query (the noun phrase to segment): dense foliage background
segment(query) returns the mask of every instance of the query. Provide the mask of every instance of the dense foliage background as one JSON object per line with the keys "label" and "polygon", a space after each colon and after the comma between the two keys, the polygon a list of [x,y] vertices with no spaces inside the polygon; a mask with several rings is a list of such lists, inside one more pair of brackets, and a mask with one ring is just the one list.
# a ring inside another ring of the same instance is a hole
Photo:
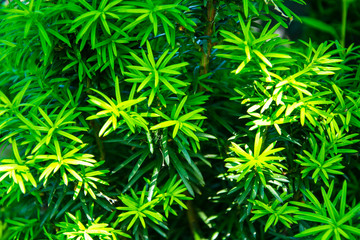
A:
{"label": "dense foliage background", "polygon": [[34,0],[26,1],[14,0],[2,5],[0,19],[0,152],[0,239],[214,239],[358,239],[360,235],[359,162],[360,95],[359,84],[360,70],[358,0],[312,1],[308,7],[303,0],[182,1],[148,0],[84,0],[56,1]]}

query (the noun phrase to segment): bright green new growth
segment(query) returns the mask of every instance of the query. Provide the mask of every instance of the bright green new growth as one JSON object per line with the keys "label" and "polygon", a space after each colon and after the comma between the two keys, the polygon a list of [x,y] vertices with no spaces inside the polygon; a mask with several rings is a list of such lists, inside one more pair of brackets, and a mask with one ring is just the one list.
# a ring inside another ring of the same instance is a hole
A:
{"label": "bright green new growth", "polygon": [[286,167],[275,161],[285,160],[283,157],[275,156],[270,156],[283,150],[283,148],[274,148],[275,142],[270,145],[262,152],[260,152],[262,148],[263,139],[260,135],[260,131],[255,136],[254,151],[245,152],[243,149],[234,143],[232,143],[233,148],[229,148],[242,158],[228,158],[224,161],[230,162],[232,163],[228,165],[229,171],[233,172],[234,171],[240,174],[236,181],[241,181],[247,174],[251,172],[256,173],[257,177],[259,177],[262,182],[265,186],[267,182],[265,178],[265,174],[267,175],[273,173],[282,173],[281,169],[286,170]]}
{"label": "bright green new growth", "polygon": [[[158,239],[321,239],[357,239],[360,235],[359,171],[360,85],[359,46],[345,44],[344,26],[341,29],[341,45],[337,40],[318,43],[308,40],[292,41],[276,33],[280,26],[288,28],[291,23],[301,19],[281,0],[204,1],[126,0],[72,0],[68,1],[12,0],[0,7],[0,206],[0,239],[19,240],[28,239],[75,240]],[[299,5],[306,3],[301,0],[291,0]]]}
{"label": "bright green new growth", "polygon": [[[352,220],[359,212],[360,208],[360,204],[353,206],[351,210],[345,213],[346,205],[347,184],[345,180],[342,189],[336,196],[332,203],[330,199],[335,186],[333,181],[329,188],[327,193],[324,188],[321,188],[322,197],[325,203],[321,204],[315,196],[308,190],[302,192],[310,201],[308,205],[300,202],[292,202],[293,204],[313,211],[314,212],[302,211],[296,211],[295,219],[321,223],[322,225],[310,228],[296,235],[296,237],[313,236],[317,236],[317,238],[328,239],[332,238],[335,239],[356,239],[356,236],[360,236],[360,229],[351,225]],[[338,204],[340,209],[335,209]],[[346,223],[350,221],[350,226]]]}

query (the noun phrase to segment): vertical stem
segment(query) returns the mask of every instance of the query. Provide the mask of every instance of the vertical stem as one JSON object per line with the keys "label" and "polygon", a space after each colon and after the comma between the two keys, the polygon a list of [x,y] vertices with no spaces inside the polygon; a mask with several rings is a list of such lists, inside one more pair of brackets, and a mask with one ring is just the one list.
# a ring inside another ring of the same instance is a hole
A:
{"label": "vertical stem", "polygon": [[[99,132],[100,128],[98,124],[93,120],[90,120],[90,126],[93,127],[94,131],[94,138],[95,136],[97,146],[100,154],[100,159],[98,160],[102,161],[105,160],[105,150],[104,145],[102,140],[99,136]],[[87,89],[87,94],[89,94],[91,93],[90,86],[91,83],[89,78],[87,78],[86,86],[88,90]]]}
{"label": "vertical stem", "polygon": [[188,207],[187,214],[188,220],[191,232],[192,232],[194,240],[200,240],[201,238],[200,234],[199,233],[199,228],[196,214],[195,209],[193,205],[193,203],[190,199],[190,201],[187,201],[187,209]]}
{"label": "vertical stem", "polygon": [[[204,36],[208,36],[206,46],[201,46],[202,54],[200,65],[200,75],[208,74],[209,68],[209,63],[213,44],[211,40],[213,33],[216,11],[215,3],[216,5],[216,0],[207,0],[206,11],[207,11],[206,20],[205,32]],[[189,225],[193,235],[194,240],[200,240],[201,238],[198,221],[195,209],[191,201],[187,201],[187,205],[188,209],[187,214]]]}
{"label": "vertical stem", "polygon": [[347,0],[342,0],[342,17],[341,34],[341,43],[342,47],[345,47],[346,30],[347,14],[348,6]]}
{"label": "vertical stem", "polygon": [[209,65],[209,61],[211,54],[211,52],[213,45],[211,41],[211,38],[213,34],[215,16],[216,12],[215,6],[216,2],[216,0],[208,0],[207,3],[206,10],[207,8],[207,19],[205,31],[205,36],[208,36],[206,50],[203,45],[202,48],[202,52],[203,52],[200,65],[201,65],[200,75],[204,75],[204,74],[208,73]]}
{"label": "vertical stem", "polygon": [[100,156],[99,160],[101,161],[105,160],[105,152],[104,145],[102,140],[99,136],[99,125],[95,122],[94,121],[95,120],[90,120],[94,122],[92,122],[92,124],[94,128],[94,133],[96,140],[96,144],[97,144],[100,155]]}

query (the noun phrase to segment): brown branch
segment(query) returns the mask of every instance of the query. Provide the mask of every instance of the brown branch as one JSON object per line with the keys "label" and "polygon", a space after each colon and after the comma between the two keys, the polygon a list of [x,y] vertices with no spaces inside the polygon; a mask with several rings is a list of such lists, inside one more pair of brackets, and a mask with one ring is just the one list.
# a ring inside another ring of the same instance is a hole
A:
{"label": "brown branch", "polygon": [[194,240],[200,240],[201,238],[199,232],[199,226],[196,214],[195,208],[194,208],[192,200],[188,200],[186,204],[188,209],[187,211],[187,215],[190,229],[193,235]]}
{"label": "brown branch", "polygon": [[[201,66],[200,71],[200,75],[208,74],[212,47],[215,45],[212,42],[212,38],[214,26],[216,11],[216,0],[208,0],[206,5],[207,13],[207,20],[205,30],[205,36],[207,36],[207,45],[205,50],[203,45],[201,48],[202,54],[200,65]],[[194,238],[194,240],[201,240],[198,218],[196,214],[196,211],[193,205],[192,201],[187,201],[187,208],[188,206],[187,214],[189,225]],[[205,90],[201,87],[200,88],[201,90]]]}
{"label": "brown branch", "polygon": [[[96,144],[98,148],[100,156],[100,161],[104,161],[105,159],[105,150],[104,145],[102,140],[99,136],[100,127],[98,123],[93,120],[90,120],[89,124],[94,130],[94,135],[96,142]],[[87,78],[86,86],[87,90],[87,94],[89,94],[91,93],[90,86],[91,83],[89,78]]]}
{"label": "brown branch", "polygon": [[94,130],[94,134],[96,141],[97,146],[100,154],[100,159],[98,160],[102,161],[105,160],[105,152],[104,145],[102,140],[103,139],[99,137],[99,132],[100,128],[98,124],[93,120],[91,120],[90,123],[93,126]]}
{"label": "brown branch", "polygon": [[207,8],[207,21],[205,31],[205,36],[208,36],[207,43],[207,47],[206,51],[203,46],[202,48],[202,52],[203,52],[200,65],[201,65],[200,75],[203,75],[208,73],[209,67],[209,62],[211,54],[212,47],[214,46],[211,38],[213,34],[215,16],[216,14],[216,7],[215,9],[216,0],[208,0],[206,8]]}

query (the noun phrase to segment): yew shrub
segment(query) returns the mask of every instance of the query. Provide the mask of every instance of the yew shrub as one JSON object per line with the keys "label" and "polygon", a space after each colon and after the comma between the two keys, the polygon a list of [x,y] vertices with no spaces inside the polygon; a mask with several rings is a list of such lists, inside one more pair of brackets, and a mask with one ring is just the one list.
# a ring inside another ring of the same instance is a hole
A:
{"label": "yew shrub", "polygon": [[[58,0],[12,0],[1,6],[0,39],[0,197],[0,239],[86,239],[337,239],[358,239],[360,235],[359,162],[360,94],[359,90],[360,60],[359,47],[353,44],[345,46],[345,38],[323,42],[297,40],[292,41],[276,32],[280,28],[287,28],[293,22],[302,20],[280,0],[203,0],[153,0]],[[292,0],[298,4],[305,4],[304,0]]]}

